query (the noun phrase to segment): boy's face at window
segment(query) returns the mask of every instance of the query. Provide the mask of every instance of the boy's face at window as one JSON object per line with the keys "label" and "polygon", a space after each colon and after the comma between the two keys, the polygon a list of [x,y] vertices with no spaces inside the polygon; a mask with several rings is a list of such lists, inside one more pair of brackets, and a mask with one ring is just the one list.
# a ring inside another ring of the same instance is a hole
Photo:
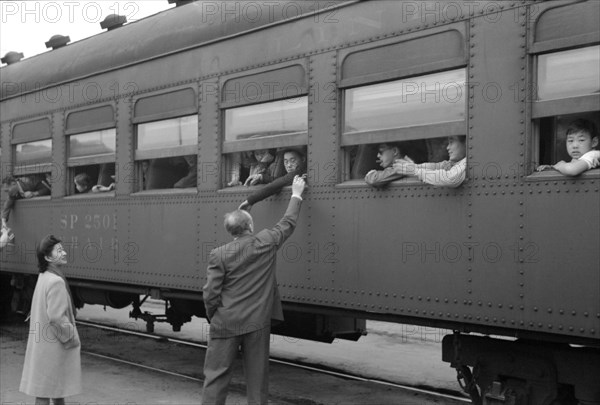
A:
{"label": "boy's face at window", "polygon": [[392,165],[395,159],[399,158],[397,148],[390,147],[385,144],[379,145],[379,150],[377,156],[378,162],[382,168],[386,168]]}
{"label": "boy's face at window", "polygon": [[14,195],[19,193],[19,189],[16,181],[12,181],[8,183],[3,183],[2,187],[4,192],[11,194],[9,195]]}
{"label": "boy's face at window", "polygon": [[449,160],[455,162],[462,160],[466,155],[466,146],[464,141],[461,141],[458,137],[452,136],[448,138],[447,151],[449,155]]}
{"label": "boy's face at window", "polygon": [[574,133],[567,135],[566,144],[567,151],[570,156],[575,159],[580,158],[584,154],[593,149],[598,143],[598,139],[594,138],[592,139],[590,134],[581,130],[580,132]]}
{"label": "boy's face at window", "polygon": [[299,166],[302,160],[301,159],[299,155],[293,152],[286,152],[284,155],[284,166],[287,173],[289,173],[295,171]]}

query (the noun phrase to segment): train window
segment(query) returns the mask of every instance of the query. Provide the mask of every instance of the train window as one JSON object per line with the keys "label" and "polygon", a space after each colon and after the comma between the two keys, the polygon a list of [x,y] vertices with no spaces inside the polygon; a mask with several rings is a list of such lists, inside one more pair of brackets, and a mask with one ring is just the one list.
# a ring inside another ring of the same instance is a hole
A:
{"label": "train window", "polygon": [[539,55],[538,60],[538,100],[545,100],[569,97],[588,94],[592,94],[600,92],[600,75],[597,74],[600,69],[600,45]]}
{"label": "train window", "polygon": [[465,133],[466,70],[462,68],[433,74],[352,88],[344,90],[344,128],[341,141],[345,152],[345,172],[343,176],[345,181],[363,180],[369,171],[385,169],[388,162],[380,161],[383,150],[394,149],[397,158],[408,156],[416,163],[439,162],[448,160],[447,145],[449,137],[459,137],[463,142]]}
{"label": "train window", "polygon": [[68,164],[71,182],[69,188],[71,194],[83,194],[91,192],[93,193],[111,191],[115,189],[115,163],[116,141],[116,130],[113,128],[71,135],[70,134],[68,144],[69,156],[67,164]]}
{"label": "train window", "polygon": [[[547,171],[559,174],[552,166],[561,161],[569,162],[575,158],[579,158],[578,152],[568,151],[567,146],[567,134],[576,130],[590,133],[591,138],[598,136],[597,128],[599,124],[598,112],[598,104],[600,89],[600,78],[597,73],[600,68],[600,46],[595,45],[581,48],[565,50],[537,55],[537,89],[536,100],[533,106],[533,113],[535,133],[534,142],[537,147],[537,159],[534,155],[535,168],[539,171]],[[592,148],[598,149],[597,144],[590,144]]]}
{"label": "train window", "polygon": [[50,168],[51,164],[52,142],[51,139],[15,144],[15,173],[19,173],[16,177],[20,180],[18,183],[22,185],[19,190],[21,193],[28,192],[33,192],[32,197],[46,196],[50,195],[51,189],[51,175]]}
{"label": "train window", "polygon": [[15,162],[16,166],[27,166],[31,168],[31,170],[36,171],[35,166],[51,163],[52,143],[52,139],[46,139],[44,140],[15,144]]}
{"label": "train window", "polygon": [[71,175],[72,181],[70,186],[71,194],[77,194],[96,193],[112,191],[115,189],[115,163],[104,163],[106,164],[84,165],[78,166],[71,168]]}
{"label": "train window", "polygon": [[228,154],[227,157],[229,165],[229,169],[225,175],[226,186],[229,187],[242,186],[240,185],[251,186],[269,183],[302,165],[306,166],[306,147],[302,146],[296,146],[294,147],[287,147],[267,149],[259,149],[251,151],[246,151]]}
{"label": "train window", "polygon": [[[559,173],[551,167],[556,163],[561,161],[570,162],[575,158],[579,158],[583,155],[577,151],[569,151],[567,147],[567,134],[585,131],[589,136],[590,140],[589,144],[585,148],[589,147],[593,150],[598,150],[598,141],[594,141],[594,138],[599,139],[598,129],[600,126],[600,120],[597,111],[592,113],[568,114],[541,118],[537,121],[537,125],[539,133],[539,165],[535,167],[540,171],[545,171]],[[597,168],[594,172],[600,172]],[[588,152],[587,148],[584,152]]]}
{"label": "train window", "polygon": [[260,104],[228,109],[225,112],[225,141],[235,141],[243,139],[281,135],[304,134],[307,130],[307,123],[308,101],[307,97],[303,96],[298,98],[282,100]]}
{"label": "train window", "polygon": [[345,108],[344,133],[380,130],[455,121],[463,121],[465,113],[465,69],[458,69],[450,71],[423,76],[349,89],[345,91]]}
{"label": "train window", "polygon": [[197,187],[198,115],[191,115],[182,117],[137,124],[137,140],[135,156],[136,164],[139,176],[138,190],[148,190],[182,188],[193,188]]}
{"label": "train window", "polygon": [[393,150],[393,154],[390,155],[390,159],[410,158],[413,162],[418,164],[428,162],[442,162],[448,160],[448,153],[446,148],[448,143],[448,137],[438,138],[424,139],[396,142],[386,142],[355,145],[346,148],[348,165],[348,175],[346,176],[348,180],[361,180],[365,179],[365,175],[372,170],[384,170],[391,162],[386,160],[384,153],[388,150]]}
{"label": "train window", "polygon": [[225,160],[224,186],[229,187],[241,185],[255,185],[268,183],[272,180],[285,174],[284,159],[284,154],[287,149],[293,148],[299,151],[306,159],[306,152],[308,120],[308,100],[306,96],[234,108],[225,110],[225,137],[223,145],[223,149]]}
{"label": "train window", "polygon": [[115,154],[116,142],[116,133],[115,129],[109,129],[105,130],[97,131],[82,134],[72,135],[69,138],[69,158],[87,158],[107,156],[109,158]]}
{"label": "train window", "polygon": [[52,137],[51,122],[49,118],[39,118],[34,120],[16,123],[12,129],[12,173],[15,177],[30,178],[33,184],[37,184],[41,181],[50,176],[52,169],[52,150],[53,146]]}

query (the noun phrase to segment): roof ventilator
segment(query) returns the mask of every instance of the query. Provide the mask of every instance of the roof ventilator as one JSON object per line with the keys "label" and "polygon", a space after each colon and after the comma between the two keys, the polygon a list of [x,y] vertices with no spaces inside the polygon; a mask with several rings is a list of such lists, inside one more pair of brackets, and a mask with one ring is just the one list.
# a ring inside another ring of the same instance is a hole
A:
{"label": "roof ventilator", "polygon": [[119,15],[115,14],[109,14],[100,24],[101,28],[103,29],[107,29],[107,31],[109,31],[120,27],[124,25],[127,21],[126,17],[124,16]]}
{"label": "roof ventilator", "polygon": [[24,58],[24,54],[17,52],[11,51],[6,53],[4,57],[0,59],[1,62],[4,63],[8,65],[19,62],[20,60]]}
{"label": "roof ventilator", "polygon": [[49,41],[45,43],[46,47],[55,50],[62,47],[66,45],[70,42],[70,37],[68,36],[59,35],[55,35],[51,37]]}
{"label": "roof ventilator", "polygon": [[175,3],[176,7],[182,6],[191,3],[192,3],[196,0],[168,0],[168,3],[171,4]]}

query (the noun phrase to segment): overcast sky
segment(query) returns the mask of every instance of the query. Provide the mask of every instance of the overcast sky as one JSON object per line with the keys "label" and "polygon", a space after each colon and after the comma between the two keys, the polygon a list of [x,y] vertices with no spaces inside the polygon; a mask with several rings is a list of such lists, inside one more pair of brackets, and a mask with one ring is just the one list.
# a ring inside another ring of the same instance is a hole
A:
{"label": "overcast sky", "polygon": [[57,34],[69,36],[72,43],[104,31],[100,26],[100,22],[110,14],[117,14],[126,16],[129,23],[175,6],[170,3],[166,0],[124,1],[107,0],[87,1],[31,1],[1,1],[0,3],[0,56],[4,57],[7,52],[14,51],[23,53],[26,58],[48,51],[45,44],[52,36]]}

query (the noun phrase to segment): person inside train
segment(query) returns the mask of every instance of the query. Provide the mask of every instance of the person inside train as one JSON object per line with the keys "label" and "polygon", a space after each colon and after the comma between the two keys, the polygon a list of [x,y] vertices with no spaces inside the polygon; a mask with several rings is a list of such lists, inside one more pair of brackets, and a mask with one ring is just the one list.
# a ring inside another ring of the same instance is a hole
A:
{"label": "person inside train", "polygon": [[150,164],[150,160],[142,160],[140,163],[140,172],[139,172],[141,176],[140,183],[141,190],[147,190],[148,188],[148,171]]}
{"label": "person inside train", "polygon": [[423,162],[423,158],[427,152],[425,143],[420,141],[409,141],[401,143],[383,143],[378,145],[377,162],[383,169],[379,170],[374,169],[369,171],[365,176],[365,182],[371,186],[377,188],[382,188],[386,186],[390,183],[401,178],[405,177],[405,174],[397,173],[393,166],[394,161],[402,157],[403,152],[407,153],[403,159],[419,163]]}
{"label": "person inside train", "polygon": [[396,173],[407,175],[416,175],[422,182],[436,186],[452,187],[453,188],[460,186],[466,178],[466,136],[450,136],[446,148],[449,156],[449,160],[440,162],[430,162],[417,164],[411,159],[398,159],[394,162],[393,167]]}
{"label": "person inside train", "polygon": [[112,181],[108,186],[101,185],[103,184],[98,184],[93,186],[91,191],[94,193],[111,191],[115,189],[115,184],[114,180],[116,176],[112,175],[110,176]]}
{"label": "person inside train", "polygon": [[[79,173],[75,176],[74,181],[75,188],[78,194],[83,194],[91,192],[94,193],[105,192],[114,190],[115,186],[114,180],[115,176],[113,175],[104,176],[102,172],[104,171],[101,167],[101,172],[99,176],[97,184],[93,185],[92,177],[88,173],[84,172]],[[107,187],[101,183],[111,181],[111,182]],[[103,177],[108,177],[108,179],[103,179]]]}
{"label": "person inside train", "polygon": [[269,183],[275,178],[275,171],[276,167],[275,156],[275,151],[271,149],[262,149],[246,152],[242,152],[234,156],[232,175],[231,181],[227,185],[231,187],[241,185],[250,186]]}
{"label": "person inside train", "polygon": [[176,188],[193,188],[197,186],[197,155],[185,155],[184,158],[188,166],[188,174],[176,182],[173,187]]}
{"label": "person inside train", "polygon": [[538,166],[537,171],[555,170],[566,176],[576,176],[586,171],[600,166],[600,150],[595,149],[599,146],[599,140],[598,133],[595,126],[591,121],[583,119],[578,119],[569,123],[566,132],[566,146],[567,152],[572,159],[569,163],[562,160],[553,165],[542,165]]}
{"label": "person inside train", "polygon": [[11,212],[14,206],[16,200],[25,198],[26,199],[42,196],[46,196],[51,194],[51,183],[50,181],[51,175],[48,171],[41,180],[38,175],[32,176],[18,177],[18,178],[11,175],[5,177],[2,182],[4,191],[9,195],[2,209],[1,218],[2,224],[2,228],[7,228],[7,224]]}
{"label": "person inside train", "polygon": [[75,176],[74,180],[74,184],[77,191],[77,193],[82,194],[90,192],[92,190],[93,184],[91,177],[86,173],[80,173]]}
{"label": "person inside train", "polygon": [[[142,190],[170,189],[174,188],[177,183],[181,181],[180,185],[189,184],[190,168],[190,164],[186,156],[177,156],[173,157],[151,159],[141,163],[142,171]],[[192,169],[191,177],[198,171]]]}
{"label": "person inside train", "polygon": [[93,186],[91,191],[94,193],[111,191],[115,189],[115,184],[116,172],[114,163],[106,163],[100,165],[99,169],[98,178],[96,183],[97,184]]}
{"label": "person inside train", "polygon": [[282,176],[275,179],[265,186],[251,193],[248,197],[238,208],[249,211],[253,205],[265,199],[274,194],[280,192],[283,187],[292,185],[292,184],[296,175],[306,179],[306,158],[304,152],[295,148],[289,148],[284,150],[281,154],[283,157],[283,163],[286,173]]}
{"label": "person inside train", "polygon": [[[397,180],[406,176],[403,174],[396,173],[393,166],[394,161],[402,157],[399,145],[392,143],[383,143],[378,146],[377,163],[381,166],[383,170],[371,169],[365,176],[365,182],[371,186],[378,188],[383,187],[395,180]],[[406,160],[409,157],[405,156]]]}

